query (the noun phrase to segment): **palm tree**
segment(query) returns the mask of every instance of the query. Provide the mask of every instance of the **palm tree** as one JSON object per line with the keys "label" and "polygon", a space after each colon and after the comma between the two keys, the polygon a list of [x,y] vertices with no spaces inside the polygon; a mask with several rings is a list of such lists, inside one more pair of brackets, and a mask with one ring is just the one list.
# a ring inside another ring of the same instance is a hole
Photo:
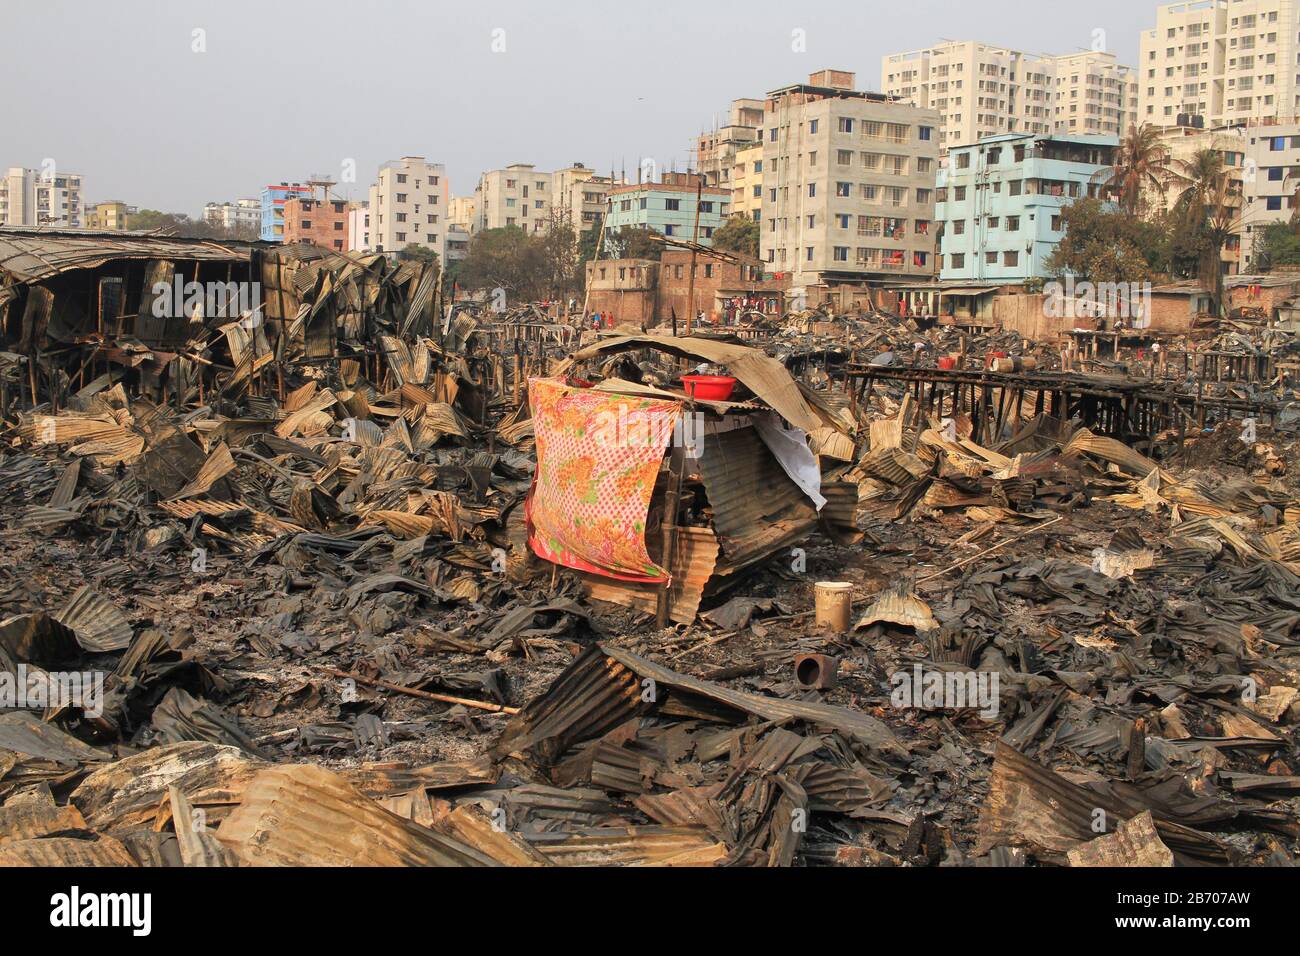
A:
{"label": "palm tree", "polygon": [[1222,250],[1239,233],[1241,222],[1241,196],[1232,176],[1233,168],[1224,163],[1223,152],[1207,147],[1196,152],[1189,159],[1174,161],[1169,183],[1176,191],[1177,220],[1183,228],[1201,233],[1206,241],[1206,248],[1202,256],[1201,277],[1210,295],[1215,315],[1221,315],[1223,295]]}
{"label": "palm tree", "polygon": [[1135,216],[1145,209],[1144,193],[1155,192],[1163,196],[1171,173],[1169,148],[1161,141],[1160,128],[1151,124],[1143,123],[1130,127],[1117,148],[1112,164],[1097,175],[1124,213]]}

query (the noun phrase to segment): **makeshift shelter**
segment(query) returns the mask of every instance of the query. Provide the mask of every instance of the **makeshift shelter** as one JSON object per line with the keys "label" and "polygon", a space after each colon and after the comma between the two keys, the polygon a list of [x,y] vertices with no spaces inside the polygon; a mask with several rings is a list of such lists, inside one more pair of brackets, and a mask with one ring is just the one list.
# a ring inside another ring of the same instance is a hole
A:
{"label": "makeshift shelter", "polygon": [[57,409],[122,382],[129,395],[175,405],[262,392],[259,374],[266,368],[284,398],[283,379],[311,366],[352,363],[377,379],[398,350],[382,343],[385,337],[409,342],[433,335],[439,273],[436,265],[407,261],[394,264],[381,255],[343,254],[304,244],[288,246],[178,238],[145,233],[105,233],[0,227],[0,410],[50,401]]}
{"label": "makeshift shelter", "polygon": [[[532,378],[528,390],[539,464],[527,501],[528,539],[533,555],[577,571],[594,599],[623,605],[684,623],[692,622],[704,596],[727,588],[745,570],[798,544],[820,527],[837,535],[852,535],[856,490],[851,484],[824,482],[808,433],[831,432],[851,445],[846,426],[827,410],[815,406],[781,363],[754,349],[734,343],[695,337],[617,336],[580,350],[551,378]],[[720,367],[737,380],[737,393],[727,401],[696,400],[671,382],[665,388],[613,376],[593,383],[570,374],[579,364],[638,350],[667,359],[674,379],[673,357]]]}

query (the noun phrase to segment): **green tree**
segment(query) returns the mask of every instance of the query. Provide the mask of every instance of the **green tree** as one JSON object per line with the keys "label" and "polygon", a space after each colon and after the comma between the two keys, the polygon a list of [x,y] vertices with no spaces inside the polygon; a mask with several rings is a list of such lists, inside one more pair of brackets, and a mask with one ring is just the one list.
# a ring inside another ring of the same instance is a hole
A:
{"label": "green tree", "polygon": [[1117,148],[1112,165],[1101,172],[1097,177],[1105,186],[1107,191],[1125,213],[1135,216],[1147,211],[1144,197],[1153,192],[1163,196],[1171,174],[1169,149],[1161,141],[1159,127],[1144,123],[1130,127]]}
{"label": "green tree", "polygon": [[545,297],[551,277],[551,270],[541,243],[516,226],[479,231],[471,240],[467,255],[457,271],[457,279],[463,288],[473,291],[489,291],[499,288],[505,290],[511,301],[518,302],[535,301]]}
{"label": "green tree", "polygon": [[758,223],[744,216],[736,216],[731,218],[720,228],[716,230],[712,238],[712,245],[715,249],[743,254],[755,258],[759,256],[760,228]]}
{"label": "green tree", "polygon": [[186,238],[214,238],[223,237],[224,230],[200,219],[195,219],[180,213],[168,213],[151,209],[140,209],[129,217],[129,223],[132,230],[156,231],[162,234]]}
{"label": "green tree", "polygon": [[604,217],[598,215],[590,227],[582,231],[579,241],[578,255],[581,265],[585,267],[585,263],[597,257],[597,246],[601,232]]}
{"label": "green tree", "polygon": [[545,234],[535,240],[540,246],[541,256],[546,268],[546,283],[548,288],[544,297],[564,299],[576,294],[583,284],[583,261],[580,255],[579,237],[567,220],[554,220]]}
{"label": "green tree", "polygon": [[1083,198],[1061,209],[1062,223],[1065,234],[1046,263],[1047,271],[1058,277],[1070,274],[1096,282],[1118,282],[1141,283],[1153,280],[1157,274],[1166,271],[1168,256],[1167,237],[1161,224],[1144,221],[1122,212],[1095,198]]}
{"label": "green tree", "polygon": [[215,239],[242,241],[256,241],[259,237],[259,230],[253,226],[239,225],[228,229],[219,225],[177,213],[168,213],[150,209],[142,209],[129,216],[129,229],[133,231],[154,231],[166,235],[184,238]]}
{"label": "green tree", "polygon": [[1254,271],[1267,271],[1277,266],[1292,265],[1300,265],[1300,233],[1296,232],[1299,224],[1294,220],[1289,223],[1278,222],[1266,225],[1255,241],[1255,254]]}
{"label": "green tree", "polygon": [[397,253],[398,260],[413,260],[436,264],[439,259],[437,252],[429,247],[413,243],[409,243]]}
{"label": "green tree", "polygon": [[650,227],[626,225],[610,234],[607,230],[606,239],[606,249],[610,258],[635,258],[660,260],[663,246],[654,237],[662,235]]}
{"label": "green tree", "polygon": [[1217,150],[1208,148],[1197,151],[1189,159],[1174,161],[1171,184],[1177,191],[1174,222],[1177,228],[1199,233],[1204,237],[1205,245],[1201,253],[1199,275],[1211,298],[1214,315],[1221,315],[1223,306],[1223,273],[1222,250],[1241,228],[1240,195],[1232,180],[1232,168],[1225,164],[1223,154]]}

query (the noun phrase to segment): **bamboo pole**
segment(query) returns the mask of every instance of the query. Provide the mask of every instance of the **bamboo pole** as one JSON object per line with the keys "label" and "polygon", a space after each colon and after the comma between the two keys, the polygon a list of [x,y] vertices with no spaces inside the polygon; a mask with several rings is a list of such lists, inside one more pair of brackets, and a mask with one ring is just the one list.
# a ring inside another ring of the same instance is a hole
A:
{"label": "bamboo pole", "polygon": [[439,694],[408,687],[355,673],[329,667],[319,666],[317,670],[340,678],[353,680],[360,683],[378,687],[405,695],[444,703],[457,704],[472,708],[513,715],[519,713],[519,708],[498,705],[471,699]]}

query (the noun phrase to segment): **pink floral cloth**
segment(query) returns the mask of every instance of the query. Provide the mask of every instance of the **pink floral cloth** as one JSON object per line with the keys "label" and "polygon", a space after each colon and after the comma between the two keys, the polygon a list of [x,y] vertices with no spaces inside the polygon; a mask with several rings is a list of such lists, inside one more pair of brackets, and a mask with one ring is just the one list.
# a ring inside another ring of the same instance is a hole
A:
{"label": "pink floral cloth", "polygon": [[534,426],[537,457],[536,475],[526,503],[530,545],[536,555],[564,566],[622,580],[652,582],[666,582],[670,574],[651,560],[645,545],[645,524],[654,487],[666,449],[681,419],[682,403],[670,400],[644,399],[570,387],[560,380],[536,378],[529,381],[529,400]]}

